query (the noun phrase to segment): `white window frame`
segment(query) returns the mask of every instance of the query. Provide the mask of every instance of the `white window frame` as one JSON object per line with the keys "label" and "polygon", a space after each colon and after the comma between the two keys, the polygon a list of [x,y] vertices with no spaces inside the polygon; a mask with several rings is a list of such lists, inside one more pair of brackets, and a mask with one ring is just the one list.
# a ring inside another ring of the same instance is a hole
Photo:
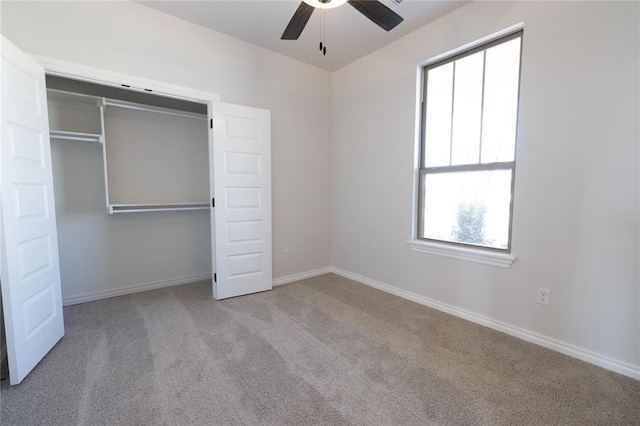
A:
{"label": "white window frame", "polygon": [[[418,95],[416,111],[416,136],[414,174],[414,195],[412,229],[412,236],[408,243],[412,251],[463,260],[504,268],[509,268],[515,259],[511,251],[512,246],[513,200],[515,181],[515,167],[516,163],[515,154],[513,162],[494,163],[486,165],[462,166],[449,166],[445,168],[452,172],[458,168],[462,169],[477,170],[512,169],[511,200],[508,249],[501,249],[421,238],[422,208],[421,202],[422,182],[421,175],[425,174],[427,167],[423,166],[424,139],[423,134],[424,119],[425,79],[426,70],[461,58],[486,49],[518,37],[523,37],[523,25],[520,24],[455,50],[438,56],[418,66]],[[522,46],[520,53],[522,59]]]}

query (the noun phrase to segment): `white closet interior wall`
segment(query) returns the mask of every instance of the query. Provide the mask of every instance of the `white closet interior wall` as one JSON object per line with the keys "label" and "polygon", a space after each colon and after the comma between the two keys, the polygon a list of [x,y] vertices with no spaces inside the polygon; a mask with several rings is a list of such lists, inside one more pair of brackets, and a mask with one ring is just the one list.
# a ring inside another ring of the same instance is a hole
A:
{"label": "white closet interior wall", "polygon": [[207,126],[206,119],[185,117],[107,106],[105,110],[105,129],[107,162],[109,169],[109,200],[111,204],[175,204],[200,203],[208,207],[209,189],[209,172]]}

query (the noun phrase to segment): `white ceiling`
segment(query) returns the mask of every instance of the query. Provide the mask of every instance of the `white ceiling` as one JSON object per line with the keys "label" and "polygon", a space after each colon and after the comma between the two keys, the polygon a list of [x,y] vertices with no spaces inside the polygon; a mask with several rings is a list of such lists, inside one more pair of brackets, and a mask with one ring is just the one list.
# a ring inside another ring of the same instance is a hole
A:
{"label": "white ceiling", "polygon": [[[261,0],[225,0],[193,1],[181,0],[179,1],[139,1],[137,2],[151,8],[302,61],[330,71],[334,71],[390,43],[454,10],[469,2],[465,0],[446,0],[442,1],[422,0],[406,0],[401,4],[392,6],[393,10],[404,18],[403,22],[389,32],[384,31],[348,4],[326,11],[325,19],[327,55],[323,56],[319,50],[321,11],[316,9],[298,41],[280,40],[280,37],[297,8],[301,0]],[[392,5],[394,0],[383,0],[386,5]]]}

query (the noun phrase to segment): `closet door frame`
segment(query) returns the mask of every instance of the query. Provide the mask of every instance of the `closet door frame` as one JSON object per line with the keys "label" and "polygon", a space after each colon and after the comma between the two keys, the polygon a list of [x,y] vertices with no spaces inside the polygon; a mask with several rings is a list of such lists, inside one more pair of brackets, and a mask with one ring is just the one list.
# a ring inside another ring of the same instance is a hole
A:
{"label": "closet door frame", "polygon": [[151,94],[203,104],[207,105],[207,116],[209,124],[208,139],[209,165],[209,191],[211,200],[210,209],[211,233],[211,254],[212,276],[216,277],[216,246],[215,223],[214,194],[215,184],[213,163],[213,119],[214,103],[220,101],[220,95],[213,93],[184,87],[167,83],[116,72],[109,71],[44,56],[29,55],[45,69],[45,74],[60,77],[129,90],[146,94]]}

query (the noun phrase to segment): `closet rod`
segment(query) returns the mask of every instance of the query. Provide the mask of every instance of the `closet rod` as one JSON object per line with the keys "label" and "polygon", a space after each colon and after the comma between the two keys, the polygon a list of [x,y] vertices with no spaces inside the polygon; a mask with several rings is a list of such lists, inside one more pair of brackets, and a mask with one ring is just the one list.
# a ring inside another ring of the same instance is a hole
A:
{"label": "closet rod", "polygon": [[206,210],[210,207],[206,206],[207,207],[193,207],[171,208],[172,207],[164,208],[156,208],[134,209],[113,209],[111,214],[122,213],[129,213],[150,212],[173,211],[178,211],[201,210]]}
{"label": "closet rod", "polygon": [[105,105],[142,111],[152,112],[175,116],[206,120],[208,115],[195,113],[167,108],[153,106],[132,102],[116,100],[107,98],[105,101]]}
{"label": "closet rod", "polygon": [[209,203],[168,203],[166,204],[112,204],[108,205],[108,211],[110,214],[119,213],[129,213],[161,211],[174,211],[197,210],[202,210],[209,209]]}

